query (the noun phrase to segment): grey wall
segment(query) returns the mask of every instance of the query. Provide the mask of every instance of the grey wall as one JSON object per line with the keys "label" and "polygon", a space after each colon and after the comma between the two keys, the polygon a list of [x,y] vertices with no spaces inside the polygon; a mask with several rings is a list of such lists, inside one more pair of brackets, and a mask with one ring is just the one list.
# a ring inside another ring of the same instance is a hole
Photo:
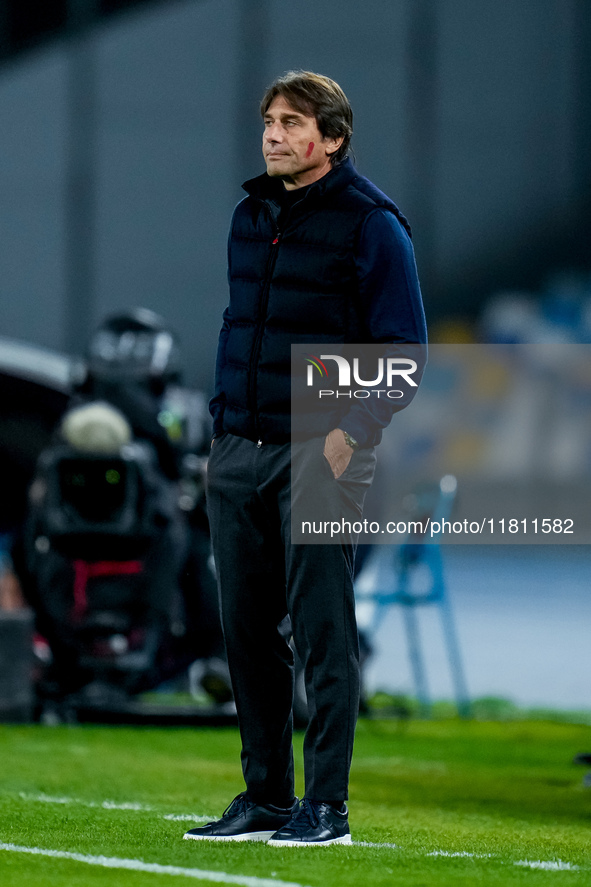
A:
{"label": "grey wall", "polygon": [[236,175],[232,134],[236,88],[236,4],[230,0],[212,0],[201,3],[172,3],[166,12],[156,11],[127,19],[120,27],[103,33],[98,44],[98,62],[101,129],[98,174],[97,284],[96,317],[125,305],[141,303],[165,315],[180,334],[192,375],[202,386],[210,383],[212,351],[225,301],[225,260],[228,223],[232,208],[241,195]]}
{"label": "grey wall", "polygon": [[0,280],[0,334],[25,338],[46,346],[60,347],[64,322],[63,311],[63,216],[62,212],[64,125],[63,79],[65,66],[63,54],[54,51],[41,54],[3,72],[0,82]]}
{"label": "grey wall", "polygon": [[512,256],[513,250],[535,249],[537,239],[553,231],[556,239],[562,227],[572,222],[571,213],[576,200],[575,161],[576,156],[575,5],[567,0],[539,0],[531,1],[448,0],[440,4],[440,92],[436,205],[437,221],[437,269],[440,276],[456,280],[475,266]]}
{"label": "grey wall", "polygon": [[[182,336],[189,382],[209,388],[221,313],[225,304],[225,247],[228,222],[244,177],[262,172],[256,106],[262,89],[276,74],[294,66],[318,70],[339,80],[351,100],[355,115],[354,147],[359,168],[399,203],[414,224],[416,248],[430,316],[454,310],[470,311],[484,294],[482,280],[501,281],[527,262],[541,269],[561,257],[540,252],[539,243],[552,243],[553,231],[574,225],[573,209],[585,170],[577,160],[577,72],[575,61],[577,0],[342,0],[186,0],[151,6],[114,20],[94,32],[89,57],[95,71],[96,100],[93,187],[96,201],[92,229],[92,287],[79,298],[85,307],[72,330],[67,323],[79,294],[67,290],[66,207],[64,188],[68,171],[68,79],[72,48],[63,44],[23,57],[0,71],[0,333],[53,347],[82,350],[89,331],[105,313],[140,303],[163,313]],[[481,282],[467,290],[465,280]]]}

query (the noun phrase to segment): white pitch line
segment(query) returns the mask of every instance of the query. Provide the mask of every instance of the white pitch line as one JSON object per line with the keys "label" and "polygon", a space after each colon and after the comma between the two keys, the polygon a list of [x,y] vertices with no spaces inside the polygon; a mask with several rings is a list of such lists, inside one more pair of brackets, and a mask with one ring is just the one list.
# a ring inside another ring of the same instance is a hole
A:
{"label": "white pitch line", "polygon": [[19,796],[22,800],[34,802],[38,802],[60,804],[68,804],[73,803],[73,798],[62,796],[58,797],[54,796],[49,796],[42,793],[34,795],[20,791]]}
{"label": "white pitch line", "polygon": [[64,796],[51,796],[43,793],[35,794],[20,792],[19,797],[23,800],[33,802],[67,805],[71,804],[84,806],[91,808],[100,808],[110,810],[120,810],[140,812],[153,812],[153,808],[138,802],[116,802],[108,799],[100,802],[86,801],[81,799]]}
{"label": "white pitch line", "polygon": [[[20,792],[19,795],[22,800],[37,802],[67,805],[72,804],[93,808],[140,812],[156,812],[153,807],[136,802],[116,802],[109,800],[95,802],[64,796],[51,796],[41,793],[36,795]],[[521,860],[513,863],[513,865],[551,871],[577,871],[581,870],[579,866],[560,860],[555,861],[529,860]],[[455,852],[443,850],[435,850],[424,855],[429,857],[464,858],[475,858],[479,859],[494,858],[495,854],[489,853],[485,854],[462,851]],[[176,814],[165,814],[160,817],[166,821],[185,822],[212,822],[217,817],[210,815]],[[402,850],[400,846],[393,843],[382,842],[352,841],[350,846],[355,846],[382,849],[391,849]],[[47,855],[54,855],[60,851],[40,851],[23,849],[22,852],[43,852]],[[268,882],[279,885],[283,882],[274,880]],[[258,880],[251,883],[261,885],[262,881]],[[6,849],[8,845],[0,845],[0,849]]]}
{"label": "white pitch line", "polygon": [[493,854],[488,853],[484,854],[474,853],[475,852],[462,851],[454,852],[442,850],[437,850],[424,854],[428,857],[435,857],[437,856],[453,858],[493,858]]}
{"label": "white pitch line", "polygon": [[552,861],[530,860],[522,860],[513,863],[518,866],[528,867],[532,869],[538,869],[552,871],[579,871],[581,867],[561,860]]}
{"label": "white pitch line", "polygon": [[[153,807],[136,802],[118,802],[107,800],[100,802],[86,801],[81,799],[64,796],[51,796],[43,793],[37,794],[29,794],[21,791],[18,796],[24,801],[64,805],[74,804],[89,808],[138,812],[156,812]],[[216,818],[215,816],[187,814],[163,814],[162,819],[172,821],[201,822],[210,822]]]}
{"label": "white pitch line", "polygon": [[[153,808],[134,802],[117,803],[107,800],[100,802],[85,801],[69,797],[56,797],[43,794],[33,795],[21,792],[20,796],[22,800],[37,802],[59,804],[73,804],[93,808],[98,808],[110,810],[117,810],[149,812],[154,812]],[[165,814],[160,817],[166,821],[202,823],[208,823],[216,819],[215,816],[184,814]],[[396,844],[384,842],[377,843],[362,841],[352,841],[352,846],[359,846],[383,849],[400,849]]]}
{"label": "white pitch line", "polygon": [[87,855],[70,852],[0,843],[0,850],[60,859],[66,859],[99,867],[137,871],[148,873],[178,876],[213,882],[239,885],[239,887],[305,887],[295,882],[288,882],[271,878],[238,875],[224,872],[204,870],[152,863],[146,863],[140,860]]}

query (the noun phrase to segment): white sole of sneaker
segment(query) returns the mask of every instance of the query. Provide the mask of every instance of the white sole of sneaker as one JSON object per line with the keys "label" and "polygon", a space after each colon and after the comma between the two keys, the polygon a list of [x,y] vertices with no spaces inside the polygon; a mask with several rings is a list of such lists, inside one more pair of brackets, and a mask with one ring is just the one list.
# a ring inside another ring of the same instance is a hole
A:
{"label": "white sole of sneaker", "polygon": [[252,841],[265,842],[276,832],[272,831],[262,831],[229,836],[192,835],[187,833],[183,836],[185,840],[196,840],[219,841],[227,842],[232,841]]}
{"label": "white sole of sneaker", "polygon": [[352,843],[351,834],[325,841],[307,841],[309,842],[301,841],[275,840],[271,839],[267,841],[267,844],[271,846],[282,847],[305,847],[326,846],[334,844],[348,844]]}

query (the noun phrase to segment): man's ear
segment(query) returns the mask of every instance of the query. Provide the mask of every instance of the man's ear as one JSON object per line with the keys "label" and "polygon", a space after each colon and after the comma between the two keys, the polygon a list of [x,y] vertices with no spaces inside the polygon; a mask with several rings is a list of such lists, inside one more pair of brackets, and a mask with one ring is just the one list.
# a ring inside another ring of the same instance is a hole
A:
{"label": "man's ear", "polygon": [[344,137],[343,136],[336,138],[327,138],[325,141],[325,153],[329,156],[337,152],[343,143]]}

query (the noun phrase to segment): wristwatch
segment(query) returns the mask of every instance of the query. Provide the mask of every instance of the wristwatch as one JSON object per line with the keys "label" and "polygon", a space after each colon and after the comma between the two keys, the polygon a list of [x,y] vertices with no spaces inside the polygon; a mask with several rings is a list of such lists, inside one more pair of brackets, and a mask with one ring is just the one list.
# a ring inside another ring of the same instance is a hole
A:
{"label": "wristwatch", "polygon": [[344,431],[344,435],[346,444],[350,447],[355,450],[359,447],[358,443],[348,432]]}

